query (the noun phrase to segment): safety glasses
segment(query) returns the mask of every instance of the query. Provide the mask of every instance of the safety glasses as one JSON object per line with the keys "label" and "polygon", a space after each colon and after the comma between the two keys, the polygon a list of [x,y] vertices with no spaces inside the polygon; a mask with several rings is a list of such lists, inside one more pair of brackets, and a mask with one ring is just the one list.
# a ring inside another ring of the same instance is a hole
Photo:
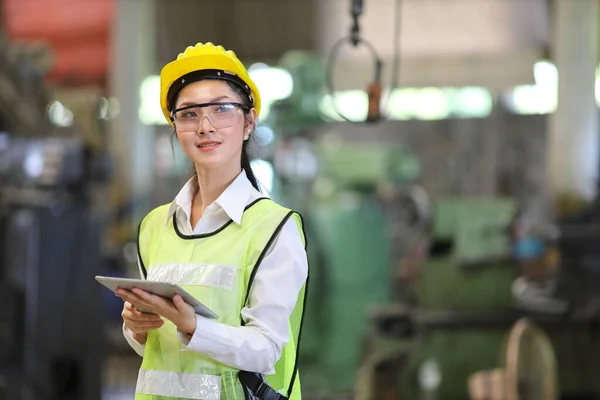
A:
{"label": "safety glasses", "polygon": [[178,131],[187,132],[192,131],[196,132],[200,129],[200,125],[206,117],[215,129],[223,129],[235,125],[239,120],[242,111],[247,111],[249,110],[240,103],[230,102],[217,102],[213,103],[206,103],[190,105],[176,109],[171,112],[171,117]]}

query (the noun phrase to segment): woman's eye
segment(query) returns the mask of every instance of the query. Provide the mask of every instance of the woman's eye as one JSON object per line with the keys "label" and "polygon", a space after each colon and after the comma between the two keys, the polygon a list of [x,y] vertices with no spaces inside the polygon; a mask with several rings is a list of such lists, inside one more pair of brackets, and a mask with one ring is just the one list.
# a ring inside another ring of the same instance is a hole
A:
{"label": "woman's eye", "polygon": [[218,106],[215,111],[215,113],[225,113],[230,111],[234,108],[230,105],[226,105],[221,106]]}
{"label": "woman's eye", "polygon": [[197,113],[193,111],[186,111],[182,113],[182,118],[193,118],[197,117]]}

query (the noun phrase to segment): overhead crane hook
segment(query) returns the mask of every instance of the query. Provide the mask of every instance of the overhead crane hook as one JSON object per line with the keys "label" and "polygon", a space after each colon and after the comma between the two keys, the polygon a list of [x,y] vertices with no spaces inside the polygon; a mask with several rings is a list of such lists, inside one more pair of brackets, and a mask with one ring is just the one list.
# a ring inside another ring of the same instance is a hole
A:
{"label": "overhead crane hook", "polygon": [[360,36],[360,32],[359,17],[363,14],[364,6],[363,0],[350,0],[350,11],[352,19],[352,24],[349,36],[339,39],[333,46],[329,55],[327,65],[326,84],[335,110],[343,119],[349,122],[355,122],[346,117],[337,107],[333,85],[333,77],[332,66],[337,58],[340,46],[348,40],[356,48],[360,43],[365,45],[373,57],[375,69],[373,82],[369,84],[366,91],[369,99],[366,122],[376,122],[381,120],[381,114],[380,103],[382,91],[381,78],[383,63],[375,48],[371,43]]}

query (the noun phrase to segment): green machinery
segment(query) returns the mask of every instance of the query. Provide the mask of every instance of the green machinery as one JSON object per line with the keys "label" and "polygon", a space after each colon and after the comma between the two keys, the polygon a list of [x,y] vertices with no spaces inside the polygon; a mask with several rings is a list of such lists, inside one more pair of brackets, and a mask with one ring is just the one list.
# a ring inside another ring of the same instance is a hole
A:
{"label": "green machinery", "polygon": [[[303,116],[301,107],[293,106],[296,99],[292,98],[272,111],[278,120],[273,125],[276,132],[289,132],[288,136],[279,138],[276,146],[287,160],[297,158],[300,165],[306,165],[308,159],[318,162],[318,175],[303,175],[303,171],[276,169],[278,183],[274,189],[274,195],[303,214],[306,224],[311,277],[306,318],[303,330],[301,368],[303,391],[317,397],[352,391],[360,357],[360,345],[368,329],[365,319],[365,307],[374,304],[388,304],[392,299],[392,288],[389,283],[393,251],[389,237],[389,216],[374,192],[373,183],[395,171],[397,176],[404,170],[394,163],[393,153],[404,150],[374,146],[367,150],[340,148],[333,143],[317,144],[307,135],[306,126],[324,126],[315,108],[305,112],[311,116]],[[274,166],[278,167],[278,150],[275,150]],[[410,164],[404,167],[410,172]],[[298,113],[290,116],[294,109]]]}
{"label": "green machinery", "polygon": [[[430,252],[422,262],[418,276],[415,280],[416,301],[409,306],[392,306],[381,308],[372,314],[372,327],[366,359],[361,369],[362,375],[357,384],[357,399],[381,398],[382,391],[396,399],[468,399],[467,382],[472,373],[502,367],[506,354],[506,341],[510,329],[521,318],[528,317],[537,322],[549,336],[558,370],[558,386],[562,393],[598,393],[600,386],[593,376],[600,365],[599,359],[591,354],[597,354],[600,342],[589,320],[572,315],[552,315],[532,314],[514,307],[510,288],[518,271],[515,265],[507,259],[510,241],[507,229],[516,210],[516,204],[511,199],[447,198],[437,200],[432,225]],[[535,399],[526,393],[543,383],[528,377],[534,372],[530,366],[520,379],[521,400]],[[526,354],[532,351],[526,347],[520,351]],[[380,384],[383,375],[385,383]]]}
{"label": "green machinery", "polygon": [[[307,313],[303,334],[301,363],[303,388],[310,398],[326,398],[330,395],[353,391],[356,399],[467,399],[467,381],[474,372],[501,367],[508,332],[518,319],[529,315],[548,333],[557,358],[560,390],[600,389],[593,376],[600,366],[600,359],[587,356],[598,352],[600,342],[590,328],[589,321],[545,315],[531,315],[513,305],[511,286],[519,271],[510,258],[510,226],[518,206],[513,198],[451,197],[438,192],[430,205],[421,205],[410,195],[413,184],[419,177],[422,163],[395,134],[380,136],[378,125],[362,124],[358,134],[349,134],[346,123],[325,123],[316,106],[321,98],[323,67],[318,58],[300,53],[291,53],[281,62],[294,76],[295,90],[291,98],[273,106],[270,124],[278,135],[274,152],[277,181],[272,195],[304,214],[307,225],[311,277]],[[420,217],[427,216],[426,207],[430,212],[429,225],[403,212],[407,206],[415,208]],[[414,260],[413,248],[425,248],[420,259]],[[307,164],[319,165],[310,172]]]}
{"label": "green machinery", "polygon": [[330,153],[326,147],[315,148],[315,156],[322,164],[318,179],[297,180],[284,178],[278,191],[286,194],[286,202],[302,212],[306,221],[311,277],[307,313],[302,342],[302,384],[309,392],[322,394],[348,392],[353,388],[360,357],[360,345],[369,327],[365,323],[365,309],[371,305],[383,305],[392,302],[393,287],[389,284],[394,252],[390,238],[390,219],[385,204],[378,196],[372,184],[389,175],[386,171],[410,171],[414,160],[409,157],[405,158],[410,165],[404,168],[389,166],[391,150],[384,147],[374,148],[362,155],[361,161],[371,168],[360,168],[353,160],[353,150],[336,149]]}
{"label": "green machinery", "polygon": [[397,399],[460,399],[467,398],[467,379],[473,372],[495,368],[500,358],[500,346],[507,331],[513,322],[511,313],[512,302],[510,289],[516,270],[508,260],[510,253],[508,227],[516,212],[516,204],[512,199],[492,198],[439,198],[434,207],[429,252],[421,262],[418,273],[413,282],[415,289],[415,299],[408,309],[395,309],[380,314],[374,320],[390,324],[400,334],[391,333],[390,328],[376,329],[373,338],[378,342],[380,332],[389,341],[387,345],[396,346],[400,361],[396,368],[399,378],[387,383],[394,387]]}
{"label": "green machinery", "polygon": [[[409,204],[400,200],[419,173],[419,164],[414,156],[398,143],[374,143],[369,131],[379,128],[365,125],[365,144],[359,140],[337,141],[333,137],[310,138],[321,166],[319,176],[298,190],[298,182],[291,178],[282,192],[291,193],[294,189],[304,194],[304,209],[311,247],[311,281],[307,322],[303,342],[303,385],[314,392],[333,393],[352,391],[361,380],[360,365],[382,348],[386,357],[398,351],[404,361],[398,368],[408,372],[402,376],[402,388],[410,399],[418,399],[418,379],[412,379],[424,363],[439,369],[448,377],[442,380],[439,390],[452,394],[465,393],[467,375],[480,369],[493,367],[498,359],[497,345],[505,334],[504,328],[483,333],[477,328],[460,331],[440,331],[418,336],[420,345],[416,345],[408,317],[417,308],[431,311],[419,315],[431,319],[459,321],[461,317],[446,311],[485,314],[507,311],[511,306],[510,288],[516,271],[507,259],[511,250],[507,229],[516,211],[516,203],[510,199],[484,198],[442,198],[434,203],[431,228],[435,242],[431,247],[434,253],[417,272],[418,278],[411,282],[400,282],[402,260],[410,246],[423,242],[423,231],[415,242],[411,229],[418,230],[420,224],[394,219],[394,211]],[[386,335],[371,335],[366,317],[369,310],[374,310],[375,320],[392,320],[392,326],[377,328],[392,333]],[[406,301],[410,311],[402,316],[407,321],[399,324],[382,310],[390,310],[395,317],[398,308],[388,306],[400,299]],[[398,238],[392,232],[404,229]],[[458,367],[452,365],[457,359],[462,360]],[[400,340],[389,338],[400,334]],[[361,351],[366,338],[366,350]]]}

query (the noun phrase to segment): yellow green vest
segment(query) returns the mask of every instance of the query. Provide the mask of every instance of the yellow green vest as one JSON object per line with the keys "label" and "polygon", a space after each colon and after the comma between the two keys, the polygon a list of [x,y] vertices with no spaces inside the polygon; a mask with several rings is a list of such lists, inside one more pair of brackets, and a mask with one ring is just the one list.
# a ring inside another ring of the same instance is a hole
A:
{"label": "yellow green vest", "polygon": [[[232,326],[242,326],[241,311],[246,302],[248,290],[257,269],[269,246],[289,218],[294,218],[304,240],[302,220],[300,215],[277,204],[269,199],[261,198],[246,207],[240,226],[231,221],[212,233],[186,236],[177,229],[174,218],[168,219],[169,205],[160,206],[148,214],[141,223],[138,236],[138,248],[140,260],[149,280],[159,280],[178,284],[217,314],[219,322]],[[183,399],[212,400],[244,400],[245,396],[235,369],[216,362],[207,355],[185,350],[183,345],[179,342],[176,327],[166,320],[162,328],[149,332],[136,389],[135,400],[160,400]],[[289,321],[290,339],[275,367],[275,374],[265,376],[271,387],[294,400],[301,399],[300,380],[297,371],[297,351],[302,321],[306,287],[306,283],[299,294],[297,303]],[[289,387],[293,389],[290,397]]]}

